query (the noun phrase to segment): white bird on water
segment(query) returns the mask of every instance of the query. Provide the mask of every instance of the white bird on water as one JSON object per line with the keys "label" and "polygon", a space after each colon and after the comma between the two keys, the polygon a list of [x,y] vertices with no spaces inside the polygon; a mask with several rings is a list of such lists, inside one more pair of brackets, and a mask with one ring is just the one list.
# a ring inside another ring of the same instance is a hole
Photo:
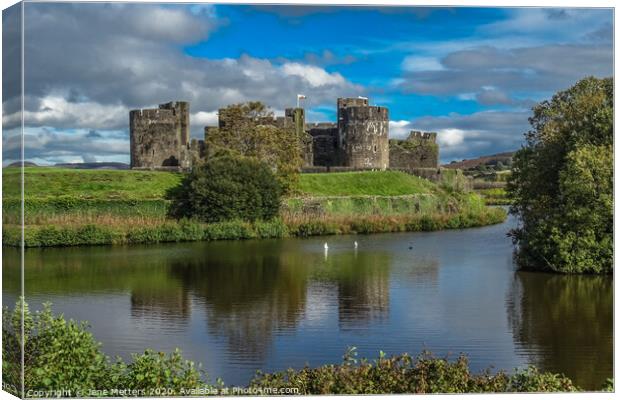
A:
{"label": "white bird on water", "polygon": [[354,248],[357,249],[358,247],[358,242],[356,241],[354,241]]}
{"label": "white bird on water", "polygon": [[325,241],[324,245],[324,249],[327,250],[328,250],[328,245]]}

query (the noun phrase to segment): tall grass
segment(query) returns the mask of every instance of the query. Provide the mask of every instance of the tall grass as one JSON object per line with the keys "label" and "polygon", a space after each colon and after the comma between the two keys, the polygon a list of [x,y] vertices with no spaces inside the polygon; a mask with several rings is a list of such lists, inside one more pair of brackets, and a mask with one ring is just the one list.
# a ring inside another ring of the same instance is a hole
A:
{"label": "tall grass", "polygon": [[[448,190],[427,180],[396,171],[372,172],[374,171],[300,175],[300,185],[306,191],[305,195],[285,199],[280,210],[280,216],[272,221],[250,223],[241,221],[207,224],[192,220],[173,220],[168,217],[169,202],[164,194],[178,183],[179,174],[169,172],[68,170],[38,167],[26,169],[26,181],[30,182],[25,199],[25,246],[34,247],[173,242],[204,240],[271,238],[356,233],[419,231],[473,227],[502,222],[505,218],[505,211],[486,208],[484,202],[477,194]],[[20,199],[9,194],[3,198],[3,245],[20,245]],[[4,169],[5,185],[10,184],[19,169]]]}

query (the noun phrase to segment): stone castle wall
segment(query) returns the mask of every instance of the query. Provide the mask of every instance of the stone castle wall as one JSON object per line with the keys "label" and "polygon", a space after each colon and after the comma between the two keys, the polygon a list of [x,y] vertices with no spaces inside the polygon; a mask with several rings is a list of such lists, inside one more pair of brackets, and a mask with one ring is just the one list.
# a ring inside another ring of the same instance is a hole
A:
{"label": "stone castle wall", "polygon": [[426,132],[412,131],[406,140],[399,140],[393,139],[389,141],[389,167],[393,169],[411,170],[419,168],[438,168],[439,164],[439,148],[436,142],[437,133],[433,132]]}
{"label": "stone castle wall", "polygon": [[312,138],[313,152],[313,163],[309,165],[320,166],[331,166],[340,165],[342,162],[342,155],[339,147],[338,130],[337,124],[333,123],[308,123],[306,126],[306,130]]}
{"label": "stone castle wall", "polygon": [[[437,168],[439,159],[436,133],[412,131],[407,140],[389,140],[389,116],[387,107],[369,106],[367,97],[354,98],[338,98],[337,103],[337,122],[305,123],[305,111],[301,108],[287,108],[283,117],[262,117],[248,122],[259,125],[269,125],[294,130],[302,140],[304,161],[303,170],[368,170]],[[189,169],[206,157],[205,140],[190,140],[189,129],[189,102],[170,102],[159,105],[159,109],[131,110],[130,117],[131,168],[165,169]],[[234,115],[234,110],[224,108],[219,110],[218,128],[222,128],[239,122],[239,115]],[[205,127],[205,139],[211,129],[217,127]],[[238,127],[243,130],[244,125],[246,121]]]}
{"label": "stone castle wall", "polygon": [[129,115],[130,123],[130,168],[149,169],[185,169],[190,168],[196,158],[200,158],[204,148],[204,143],[190,143],[189,120],[189,103],[180,101],[161,104],[157,109],[148,109],[132,110]]}

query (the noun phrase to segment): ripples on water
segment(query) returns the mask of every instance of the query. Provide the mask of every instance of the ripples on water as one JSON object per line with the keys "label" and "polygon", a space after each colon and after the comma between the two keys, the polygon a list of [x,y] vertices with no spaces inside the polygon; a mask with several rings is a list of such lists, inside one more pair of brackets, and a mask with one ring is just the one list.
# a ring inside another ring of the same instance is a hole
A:
{"label": "ripples on water", "polygon": [[[360,357],[376,357],[380,349],[389,354],[408,352],[414,354],[426,349],[438,355],[467,353],[473,371],[491,366],[508,370],[532,363],[546,370],[563,372],[587,389],[597,389],[612,372],[612,281],[610,277],[568,276],[515,272],[511,259],[512,246],[505,234],[515,221],[509,220],[504,224],[482,228],[451,231],[235,242],[191,243],[165,245],[26,250],[26,295],[31,308],[38,309],[43,301],[52,301],[55,312],[62,312],[69,318],[89,321],[106,354],[126,357],[147,347],[167,352],[180,347],[185,356],[201,363],[212,378],[222,377],[227,384],[245,385],[257,369],[268,371],[338,362],[348,346],[357,346]],[[3,249],[4,304],[13,304],[19,282],[18,253],[10,249]],[[322,245],[329,242],[327,255]]]}

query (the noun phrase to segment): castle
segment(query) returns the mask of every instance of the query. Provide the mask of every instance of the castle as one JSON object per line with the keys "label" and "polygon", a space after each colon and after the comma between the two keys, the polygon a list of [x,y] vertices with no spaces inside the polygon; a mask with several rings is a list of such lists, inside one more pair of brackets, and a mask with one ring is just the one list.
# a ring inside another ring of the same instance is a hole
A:
{"label": "castle", "polygon": [[[412,170],[418,168],[438,168],[438,147],[436,143],[436,133],[412,131],[406,140],[389,139],[389,119],[387,107],[369,105],[366,97],[353,98],[338,98],[337,103],[337,122],[306,123],[304,108],[287,108],[283,117],[265,117],[252,121],[257,124],[296,129],[296,133],[306,138],[304,150],[304,170],[308,172],[321,172],[351,170],[382,170],[391,169]],[[204,140],[190,139],[189,130],[189,102],[178,101],[162,104],[156,109],[130,110],[130,147],[131,169],[162,169],[187,170],[206,155]],[[225,108],[219,110],[218,127],[224,128],[231,117]],[[213,127],[207,126],[204,131],[206,138]]]}

